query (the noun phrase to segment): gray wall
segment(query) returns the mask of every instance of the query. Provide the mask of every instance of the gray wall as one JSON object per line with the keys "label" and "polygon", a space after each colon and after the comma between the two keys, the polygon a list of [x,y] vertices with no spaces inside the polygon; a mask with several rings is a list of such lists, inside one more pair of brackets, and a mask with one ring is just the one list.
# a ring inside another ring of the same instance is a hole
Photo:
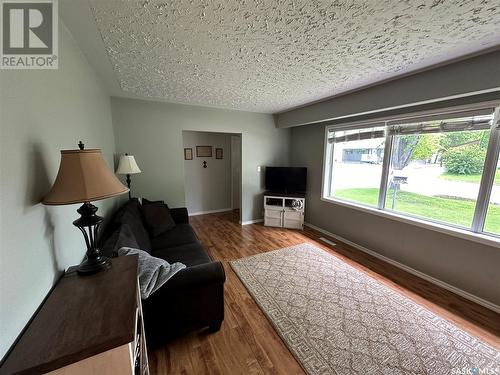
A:
{"label": "gray wall", "polygon": [[[223,209],[231,209],[231,135],[222,133],[183,131],[183,147],[193,149],[193,160],[184,160],[184,170],[187,208],[190,214]],[[199,158],[196,155],[196,146],[201,146],[208,145],[212,146],[212,158],[205,157]],[[215,148],[223,148],[223,159],[216,159]],[[203,161],[207,161],[207,168],[203,168]]]}
{"label": "gray wall", "polygon": [[168,103],[111,97],[117,152],[133,154],[143,172],[138,175],[134,175],[132,183],[133,194],[153,199],[163,199],[172,207],[186,206],[185,195],[182,130],[242,133],[242,202],[241,213],[243,222],[262,218],[262,195],[264,184],[264,169],[257,173],[257,166],[276,165],[286,165],[288,161],[289,129],[276,129],[271,115]]}
{"label": "gray wall", "polygon": [[[109,98],[100,87],[97,79],[60,19],[59,49],[60,53],[59,70],[0,71],[0,117],[0,274],[0,358],[4,355],[44,298],[62,270],[81,261],[85,252],[82,234],[71,224],[78,216],[76,212],[78,205],[47,207],[40,204],[41,197],[50,189],[58,170],[61,149],[74,149],[80,139],[89,147],[101,148],[108,163],[112,162],[115,149]],[[105,214],[114,203],[114,199],[97,202],[100,214]]]}
{"label": "gray wall", "polygon": [[291,145],[293,152],[291,156],[291,164],[295,166],[303,166],[308,168],[308,188],[305,218],[307,222],[359,244],[390,258],[496,304],[500,306],[500,274],[498,270],[500,263],[500,249],[484,245],[408,224],[320,200],[321,194],[322,170],[324,143],[324,127],[317,124],[292,128]]}
{"label": "gray wall", "polygon": [[285,127],[301,125],[317,121],[321,121],[342,116],[357,114],[369,111],[380,110],[397,106],[413,104],[418,102],[432,100],[490,89],[500,89],[500,50],[440,67],[374,86],[354,92],[276,115],[276,123],[278,127]]}

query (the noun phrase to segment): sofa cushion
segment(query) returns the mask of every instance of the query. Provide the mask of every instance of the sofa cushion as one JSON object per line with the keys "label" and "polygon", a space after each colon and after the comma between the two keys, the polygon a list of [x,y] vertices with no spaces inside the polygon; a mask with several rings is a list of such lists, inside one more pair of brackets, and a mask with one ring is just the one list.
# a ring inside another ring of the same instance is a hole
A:
{"label": "sofa cushion", "polygon": [[142,212],[146,226],[151,236],[156,237],[161,234],[165,232],[174,228],[176,224],[171,215],[168,206],[162,203],[150,203],[142,206]]}
{"label": "sofa cushion", "polygon": [[121,247],[125,247],[138,248],[139,246],[132,231],[128,225],[124,224],[116,230],[113,233],[106,241],[103,246],[101,251],[104,256],[110,257],[114,257],[118,256],[118,251]]}
{"label": "sofa cushion", "polygon": [[192,227],[188,224],[177,224],[174,228],[158,236],[151,239],[152,248],[155,250],[178,246],[191,243],[198,243],[197,237]]}
{"label": "sofa cushion", "polygon": [[182,263],[190,267],[198,265],[212,262],[210,257],[200,243],[192,243],[179,246],[156,250],[153,252],[153,256],[163,259],[171,263],[178,262]]}
{"label": "sofa cushion", "polygon": [[142,204],[143,206],[145,205],[161,203],[164,204],[166,203],[162,200],[155,201],[151,201],[145,198],[142,198]]}
{"label": "sofa cushion", "polygon": [[128,215],[136,216],[142,219],[141,206],[137,198],[132,198],[127,201],[124,205],[122,205],[114,216],[113,221],[114,226],[120,226],[123,222],[124,218]]}
{"label": "sofa cushion", "polygon": [[134,236],[136,241],[139,248],[150,253],[152,248],[151,242],[148,233],[143,224],[140,202],[136,199],[132,199],[127,202],[120,210],[117,214],[115,218],[115,223],[118,223],[122,225],[127,224],[130,228]]}
{"label": "sofa cushion", "polygon": [[189,219],[188,212],[187,208],[169,208],[170,212],[171,215],[176,224],[184,223],[187,224],[189,223]]}

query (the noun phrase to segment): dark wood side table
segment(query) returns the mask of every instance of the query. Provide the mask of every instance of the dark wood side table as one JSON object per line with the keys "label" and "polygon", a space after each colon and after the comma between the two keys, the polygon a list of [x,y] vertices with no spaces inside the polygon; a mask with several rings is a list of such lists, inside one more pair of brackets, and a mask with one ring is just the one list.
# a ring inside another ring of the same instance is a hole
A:
{"label": "dark wood side table", "polygon": [[72,268],[60,279],[38,312],[13,348],[0,369],[0,374],[38,374],[49,373],[53,375],[69,374],[73,375],[112,374],[148,375],[149,372],[140,297],[137,276],[138,256],[124,256],[112,260],[112,266],[109,270],[89,276],[79,276]]}

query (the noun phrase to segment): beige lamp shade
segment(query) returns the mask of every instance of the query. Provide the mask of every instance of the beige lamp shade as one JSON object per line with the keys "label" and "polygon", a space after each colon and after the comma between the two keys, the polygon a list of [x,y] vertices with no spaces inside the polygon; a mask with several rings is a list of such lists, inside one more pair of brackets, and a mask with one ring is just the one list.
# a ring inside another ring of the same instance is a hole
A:
{"label": "beige lamp shade", "polygon": [[120,159],[118,167],[116,171],[117,174],[134,174],[141,173],[141,171],[136,162],[134,156],[126,154],[120,157]]}
{"label": "beige lamp shade", "polygon": [[44,199],[42,204],[51,205],[61,205],[88,202],[94,201],[126,193],[129,191],[118,179],[109,167],[103,157],[100,149],[86,149],[84,150],[65,150],[61,151],[61,160],[58,173],[55,181],[51,189]]}

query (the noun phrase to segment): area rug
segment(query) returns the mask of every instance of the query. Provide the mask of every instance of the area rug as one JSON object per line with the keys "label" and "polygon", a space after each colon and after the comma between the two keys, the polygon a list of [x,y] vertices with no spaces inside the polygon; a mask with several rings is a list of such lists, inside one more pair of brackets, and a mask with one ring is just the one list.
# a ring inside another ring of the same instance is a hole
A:
{"label": "area rug", "polygon": [[308,374],[500,374],[500,352],[397,292],[317,247],[306,243],[300,245],[273,251],[230,262],[232,267],[296,358]]}

